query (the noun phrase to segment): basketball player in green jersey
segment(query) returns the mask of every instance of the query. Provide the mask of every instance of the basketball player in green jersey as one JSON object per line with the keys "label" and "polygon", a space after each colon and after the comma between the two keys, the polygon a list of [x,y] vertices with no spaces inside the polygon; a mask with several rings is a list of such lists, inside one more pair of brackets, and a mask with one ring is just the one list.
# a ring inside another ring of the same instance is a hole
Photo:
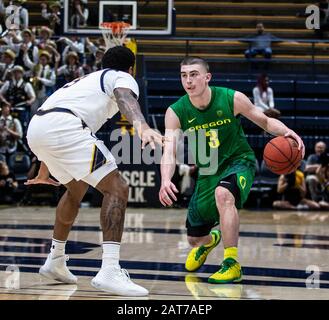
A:
{"label": "basketball player in green jersey", "polygon": [[[255,156],[247,141],[240,123],[239,114],[244,116],[274,136],[284,136],[293,138],[298,142],[298,146],[304,156],[304,144],[300,137],[277,119],[269,118],[256,108],[246,96],[240,92],[221,87],[210,87],[209,83],[211,79],[208,63],[199,57],[186,57],[181,64],[181,82],[187,94],[181,98],[167,109],[165,116],[166,135],[168,139],[165,144],[161,164],[161,187],[159,193],[159,200],[165,206],[171,206],[176,199],[175,195],[178,191],[176,187],[171,181],[176,165],[176,159],[177,131],[183,131],[187,136],[194,159],[199,168],[199,173],[194,193],[190,201],[186,222],[188,241],[193,248],[188,255],[185,266],[188,271],[194,271],[202,266],[211,250],[216,247],[223,237],[224,246],[224,259],[220,266],[218,271],[209,277],[208,281],[212,283],[225,283],[238,282],[242,280],[241,266],[238,261],[239,218],[238,211],[247,199],[255,175]],[[211,229],[219,223],[221,231]]]}

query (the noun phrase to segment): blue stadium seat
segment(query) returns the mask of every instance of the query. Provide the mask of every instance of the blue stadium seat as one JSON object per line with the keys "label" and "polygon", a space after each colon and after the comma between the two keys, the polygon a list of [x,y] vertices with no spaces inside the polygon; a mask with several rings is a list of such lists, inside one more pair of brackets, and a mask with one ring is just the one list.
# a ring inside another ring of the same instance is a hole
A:
{"label": "blue stadium seat", "polygon": [[272,138],[273,138],[272,136],[261,134],[246,134],[246,135],[248,142],[253,149],[263,149],[268,141]]}
{"label": "blue stadium seat", "polygon": [[251,93],[253,88],[255,85],[255,80],[245,79],[222,79],[219,77],[218,79],[214,80],[213,79],[210,83],[211,86],[217,86],[230,88],[239,91],[246,93]]}
{"label": "blue stadium seat", "polygon": [[278,95],[284,93],[293,94],[294,90],[294,81],[292,80],[271,80],[269,86],[273,89],[274,93],[274,94]]}
{"label": "blue stadium seat", "polygon": [[148,96],[148,100],[149,110],[150,113],[165,112],[166,109],[172,104],[177,101],[180,97],[181,96]]}
{"label": "blue stadium seat", "polygon": [[280,121],[281,121],[288,127],[292,129],[296,129],[295,128],[296,117],[294,116],[282,116],[281,118],[280,116]]}
{"label": "blue stadium seat", "polygon": [[313,130],[314,134],[317,134],[317,131],[322,130],[329,130],[329,117],[323,117],[311,116],[307,117],[302,116],[300,117],[296,117],[295,122],[296,128],[301,129],[308,129]]}
{"label": "blue stadium seat", "polygon": [[267,187],[272,186],[276,186],[278,181],[279,175],[276,174],[270,171],[267,167],[264,160],[262,160],[260,168],[260,181],[261,185]]}
{"label": "blue stadium seat", "polygon": [[[314,99],[306,98],[297,98],[296,101],[296,106],[297,110],[310,111],[310,112],[323,111],[328,111],[328,116],[329,114],[329,99],[320,99],[312,98]],[[329,90],[329,87],[326,89]]]}
{"label": "blue stadium seat", "polygon": [[170,90],[175,91],[182,91],[183,89],[181,84],[180,79],[172,78],[160,78],[162,79],[156,78],[147,78],[147,88],[149,91],[156,90],[166,91]]}
{"label": "blue stadium seat", "polygon": [[281,111],[293,111],[295,108],[295,102],[294,98],[276,98],[275,96],[274,100],[275,104],[275,108],[276,108]]}
{"label": "blue stadium seat", "polygon": [[18,152],[18,153],[14,154],[10,156],[8,161],[8,165],[13,172],[17,181],[21,183],[27,180],[27,174],[29,170],[31,165],[31,161],[29,156],[27,154]]}
{"label": "blue stadium seat", "polygon": [[296,92],[298,96],[302,95],[306,93],[315,94],[328,94],[329,82],[325,81],[296,81]]}
{"label": "blue stadium seat", "polygon": [[260,194],[261,198],[259,202],[259,206],[262,206],[263,201],[269,203],[266,205],[271,205],[275,196],[277,192],[277,184],[279,176],[271,172],[266,166],[264,160],[261,161],[260,169],[260,173],[258,179],[258,187]]}

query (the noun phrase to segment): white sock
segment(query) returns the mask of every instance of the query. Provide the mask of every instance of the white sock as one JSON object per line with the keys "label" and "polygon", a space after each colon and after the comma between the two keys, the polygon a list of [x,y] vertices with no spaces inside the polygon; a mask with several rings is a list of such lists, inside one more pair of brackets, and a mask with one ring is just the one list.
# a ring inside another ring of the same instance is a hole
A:
{"label": "white sock", "polygon": [[102,246],[103,250],[102,261],[102,268],[106,267],[109,265],[119,265],[120,253],[120,243],[118,242],[109,241],[105,241]]}
{"label": "white sock", "polygon": [[51,248],[50,250],[52,258],[55,258],[59,256],[63,256],[65,253],[65,249],[66,241],[57,240],[53,238],[52,241]]}

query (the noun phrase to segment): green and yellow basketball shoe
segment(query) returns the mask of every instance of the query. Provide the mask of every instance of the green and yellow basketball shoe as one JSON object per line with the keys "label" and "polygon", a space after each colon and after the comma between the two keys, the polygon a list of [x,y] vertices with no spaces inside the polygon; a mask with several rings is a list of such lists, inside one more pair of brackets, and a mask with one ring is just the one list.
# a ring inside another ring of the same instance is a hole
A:
{"label": "green and yellow basketball shoe", "polygon": [[225,259],[224,260],[220,266],[220,269],[215,273],[208,278],[208,282],[211,283],[233,283],[242,281],[242,272],[241,265],[234,259],[230,257]]}
{"label": "green and yellow basketball shoe", "polygon": [[188,255],[186,261],[185,266],[186,270],[191,272],[195,271],[201,267],[204,263],[208,255],[211,251],[214,248],[218,245],[221,239],[221,232],[218,230],[213,230],[212,232],[211,230],[212,239],[212,243],[208,245],[203,245],[199,247],[193,248]]}

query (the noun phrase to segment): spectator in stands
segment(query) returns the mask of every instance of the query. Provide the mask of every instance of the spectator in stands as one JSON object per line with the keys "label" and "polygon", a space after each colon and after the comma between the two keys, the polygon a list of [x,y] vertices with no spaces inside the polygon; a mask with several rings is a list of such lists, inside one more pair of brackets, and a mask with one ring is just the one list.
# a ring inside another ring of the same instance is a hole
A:
{"label": "spectator in stands", "polygon": [[306,163],[305,171],[306,175],[306,185],[308,190],[310,194],[311,199],[314,201],[319,201],[320,191],[320,186],[318,178],[316,174],[316,171],[320,168],[321,164],[321,155],[325,153],[327,148],[326,144],[322,141],[318,141],[315,145],[314,149],[315,153],[308,156]]}
{"label": "spectator in stands", "polygon": [[29,67],[29,68],[33,73],[31,80],[36,96],[36,99],[32,107],[32,116],[36,111],[43,103],[54,91],[54,87],[56,83],[56,75],[54,71],[50,66],[49,63],[51,59],[51,56],[48,51],[44,50],[40,51],[39,60],[39,64],[34,64],[29,58],[27,54],[24,55],[24,61],[25,65]]}
{"label": "spectator in stands", "polygon": [[3,103],[2,105],[0,121],[0,153],[8,159],[13,154],[17,151],[17,141],[22,138],[23,132],[21,123],[18,119],[13,117],[11,113],[11,109],[10,105]]}
{"label": "spectator in stands", "polygon": [[86,26],[89,14],[89,11],[87,7],[87,1],[85,0],[72,0],[71,9],[71,15],[70,26],[73,28],[81,28]]}
{"label": "spectator in stands", "polygon": [[102,64],[101,62],[104,55],[106,51],[106,48],[104,47],[98,47],[95,53],[95,57],[94,64],[93,63],[94,69],[93,67],[92,71],[97,71],[102,69]]}
{"label": "spectator in stands", "polygon": [[29,27],[29,14],[28,10],[24,7],[25,2],[27,2],[27,0],[14,0],[12,1],[13,5],[14,5],[18,7],[18,13],[20,21],[20,29],[25,29]]}
{"label": "spectator in stands", "polygon": [[18,184],[15,178],[14,172],[10,172],[8,165],[4,161],[0,161],[0,203],[4,203],[9,204],[13,203],[13,194],[15,190],[18,186]]}
{"label": "spectator in stands", "polygon": [[50,29],[54,32],[55,35],[60,35],[61,31],[61,3],[58,1],[56,1],[49,5],[51,12],[47,12],[47,4],[45,3],[41,3],[41,14],[43,18],[49,21],[49,25]]}
{"label": "spectator in stands", "polygon": [[285,175],[280,175],[277,188],[277,192],[282,195],[282,199],[273,202],[273,207],[277,209],[319,209],[322,207],[318,203],[312,200],[306,198],[306,186],[305,181],[304,174],[301,170],[297,170],[291,174]]}
{"label": "spectator in stands", "polygon": [[14,61],[16,57],[16,53],[9,49],[7,49],[2,55],[2,61],[0,64],[0,88],[4,83],[5,81],[10,79],[11,75],[10,74],[11,71],[14,66]]}
{"label": "spectator in stands", "polygon": [[256,26],[256,35],[248,36],[247,38],[251,39],[249,50],[248,48],[245,52],[245,57],[248,59],[256,57],[258,55],[263,55],[266,59],[270,59],[272,57],[272,53],[271,42],[275,40],[279,40],[280,39],[276,37],[270,33],[265,33],[265,29],[263,23],[258,23]]}
{"label": "spectator in stands", "polygon": [[46,45],[51,41],[51,37],[53,33],[53,31],[49,28],[45,26],[42,26],[39,31],[39,36],[36,40],[35,42],[40,50],[44,50]]}
{"label": "spectator in stands", "polygon": [[328,154],[324,152],[324,153],[321,154],[320,158],[321,166],[317,168],[316,173],[320,186],[321,190],[321,195],[319,203],[320,203],[322,208],[329,209],[329,154]]}
{"label": "spectator in stands", "polygon": [[72,51],[72,52],[76,52],[78,55],[80,63],[83,63],[84,56],[85,52],[84,47],[84,43],[79,37],[75,36],[71,36],[70,38],[65,37],[61,37],[58,41],[59,43],[63,43],[66,45],[62,52],[62,61],[65,61],[66,57],[67,54]]}
{"label": "spectator in stands", "polygon": [[1,44],[0,48],[0,52],[4,52],[8,49],[10,49],[18,53],[19,47],[15,47],[15,45],[19,44],[23,41],[20,29],[19,29],[14,25],[12,25],[9,29],[5,31],[0,39],[0,44]]}
{"label": "spectator in stands", "polygon": [[19,118],[23,126],[23,132],[25,133],[28,124],[30,119],[30,112],[31,106],[35,100],[36,96],[33,88],[31,83],[24,81],[23,77],[24,73],[23,67],[19,66],[15,66],[12,70],[12,79],[4,83],[0,90],[0,100],[12,107],[20,110],[20,114]]}
{"label": "spectator in stands", "polygon": [[51,58],[50,59],[49,65],[55,70],[57,70],[60,64],[61,60],[61,56],[59,52],[57,50],[57,46],[55,42],[53,41],[49,41],[45,46],[45,51],[47,51],[50,55]]}
{"label": "spectator in stands", "polygon": [[268,117],[278,118],[281,114],[279,110],[275,109],[273,89],[269,86],[269,78],[266,74],[262,74],[258,76],[257,86],[253,88],[253,98],[255,106],[262,110]]}
{"label": "spectator in stands", "polygon": [[102,59],[106,50],[107,49],[103,46],[97,46],[88,38],[86,38],[86,46],[89,51],[92,54],[89,56],[88,63],[88,69],[90,69],[89,73],[90,72],[101,70],[102,67],[101,64]]}
{"label": "spectator in stands", "polygon": [[34,42],[34,35],[30,29],[26,29],[22,31],[22,33],[23,43],[19,44],[13,45],[13,50],[18,53],[18,55],[15,61],[15,64],[18,65],[23,66],[25,70],[28,70],[28,67],[24,65],[24,60],[23,58],[26,53],[26,51],[29,56],[30,60],[34,63],[38,63],[39,53],[38,47],[37,46]]}
{"label": "spectator in stands", "polygon": [[63,75],[65,79],[66,82],[70,82],[77,78],[78,78],[84,75],[84,73],[83,69],[80,65],[79,60],[79,58],[76,52],[70,51],[67,55],[65,61],[65,65],[61,66],[57,71],[57,76],[59,76]]}

